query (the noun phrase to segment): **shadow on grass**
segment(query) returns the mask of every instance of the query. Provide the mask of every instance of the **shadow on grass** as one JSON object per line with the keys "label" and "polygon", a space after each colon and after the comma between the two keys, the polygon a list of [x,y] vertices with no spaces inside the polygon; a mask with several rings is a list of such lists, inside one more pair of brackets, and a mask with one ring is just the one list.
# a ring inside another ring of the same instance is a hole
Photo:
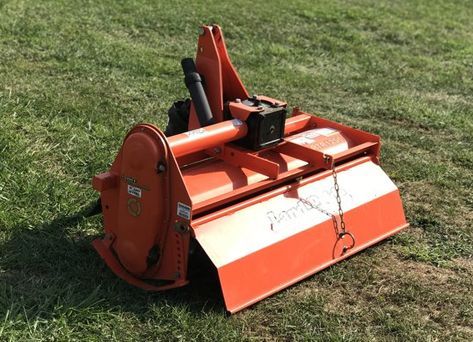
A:
{"label": "shadow on grass", "polygon": [[30,319],[34,317],[48,318],[57,316],[69,310],[91,309],[100,312],[131,312],[140,317],[144,318],[164,308],[168,310],[182,310],[193,314],[226,313],[216,273],[207,258],[200,255],[190,260],[190,284],[185,287],[161,292],[147,292],[129,285],[114,275],[105,265],[100,257],[91,246],[92,236],[83,228],[92,222],[101,225],[99,217],[90,217],[92,206],[71,216],[61,217],[32,229],[25,225],[19,225],[11,229],[10,238],[0,245],[0,315],[8,312],[10,316],[23,315]]}

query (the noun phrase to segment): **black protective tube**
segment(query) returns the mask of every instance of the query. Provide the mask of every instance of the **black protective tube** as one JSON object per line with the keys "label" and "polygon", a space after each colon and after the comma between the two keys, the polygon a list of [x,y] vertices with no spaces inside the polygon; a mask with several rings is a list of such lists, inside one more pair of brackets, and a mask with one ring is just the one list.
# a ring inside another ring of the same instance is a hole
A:
{"label": "black protective tube", "polygon": [[202,80],[200,76],[197,71],[195,64],[192,58],[184,58],[181,62],[182,68],[184,72],[185,78],[185,83],[190,93],[199,122],[202,127],[210,125],[215,123],[204,89],[202,84]]}

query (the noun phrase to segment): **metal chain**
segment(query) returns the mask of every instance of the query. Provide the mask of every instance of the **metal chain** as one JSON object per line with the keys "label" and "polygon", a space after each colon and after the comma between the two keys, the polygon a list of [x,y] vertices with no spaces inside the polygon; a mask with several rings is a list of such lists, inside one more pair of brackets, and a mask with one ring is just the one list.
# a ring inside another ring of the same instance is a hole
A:
{"label": "metal chain", "polygon": [[[346,226],[344,218],[344,213],[342,208],[340,192],[337,175],[335,168],[332,169],[332,174],[334,182],[334,187],[336,194],[336,199],[338,206],[338,212],[340,219],[340,232],[338,232],[339,239],[343,239],[347,234],[352,240],[352,244],[349,246],[343,246],[343,253],[344,253],[348,250],[354,247],[355,243],[355,239],[352,233],[346,231]],[[335,221],[337,221],[336,218]]]}
{"label": "metal chain", "polygon": [[344,219],[344,214],[341,203],[341,199],[339,191],[339,186],[337,177],[337,173],[334,167],[332,170],[332,174],[334,182],[334,186],[336,193],[336,199],[338,206],[338,211],[340,219],[341,232],[344,236],[346,229],[346,227]]}
{"label": "metal chain", "polygon": [[332,168],[332,174],[334,182],[334,186],[336,193],[336,201],[338,205],[338,212],[340,219],[340,232],[338,226],[338,221],[335,215],[325,210],[319,206],[315,206],[313,203],[306,199],[300,198],[303,203],[321,212],[332,218],[335,230],[338,235],[338,239],[344,239],[345,236],[349,236],[352,242],[349,246],[343,245],[342,255],[355,246],[355,239],[354,235],[350,232],[346,230],[346,226],[344,218],[344,213],[342,208],[341,201],[340,190],[337,177],[337,172]]}

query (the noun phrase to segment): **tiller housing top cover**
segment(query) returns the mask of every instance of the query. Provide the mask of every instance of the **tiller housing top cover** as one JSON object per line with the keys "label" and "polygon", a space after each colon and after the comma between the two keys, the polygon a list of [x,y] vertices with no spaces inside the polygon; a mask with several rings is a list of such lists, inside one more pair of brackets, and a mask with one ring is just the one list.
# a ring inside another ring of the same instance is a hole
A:
{"label": "tiller housing top cover", "polygon": [[[104,238],[93,241],[94,246],[112,271],[129,283],[147,290],[163,290],[188,284],[188,264],[191,240],[197,241],[216,267],[226,307],[232,314],[407,227],[398,189],[379,166],[380,140],[378,136],[309,114],[295,108],[286,120],[286,103],[264,96],[249,96],[229,58],[220,26],[203,26],[198,42],[196,61],[184,59],[182,63],[186,84],[193,100],[181,104],[182,117],[170,117],[167,136],[153,124],[139,124],[129,132],[109,171],[93,177],[93,187],[100,192],[105,234]],[[185,123],[185,129],[176,129],[179,120]]]}

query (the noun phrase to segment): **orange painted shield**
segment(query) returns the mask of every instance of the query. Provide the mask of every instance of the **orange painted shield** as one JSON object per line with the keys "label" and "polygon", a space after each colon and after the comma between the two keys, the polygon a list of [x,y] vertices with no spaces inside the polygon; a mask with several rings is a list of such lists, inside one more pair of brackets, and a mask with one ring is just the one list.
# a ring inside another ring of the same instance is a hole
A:
{"label": "orange painted shield", "polygon": [[337,179],[346,228],[350,234],[340,237],[340,220],[333,177],[331,171],[307,178],[299,183],[287,185],[268,194],[213,214],[211,220],[201,219],[193,223],[196,238],[217,268],[227,309],[232,313],[242,309],[375,243],[407,227],[398,190],[382,169],[368,158],[362,158],[337,168]]}

